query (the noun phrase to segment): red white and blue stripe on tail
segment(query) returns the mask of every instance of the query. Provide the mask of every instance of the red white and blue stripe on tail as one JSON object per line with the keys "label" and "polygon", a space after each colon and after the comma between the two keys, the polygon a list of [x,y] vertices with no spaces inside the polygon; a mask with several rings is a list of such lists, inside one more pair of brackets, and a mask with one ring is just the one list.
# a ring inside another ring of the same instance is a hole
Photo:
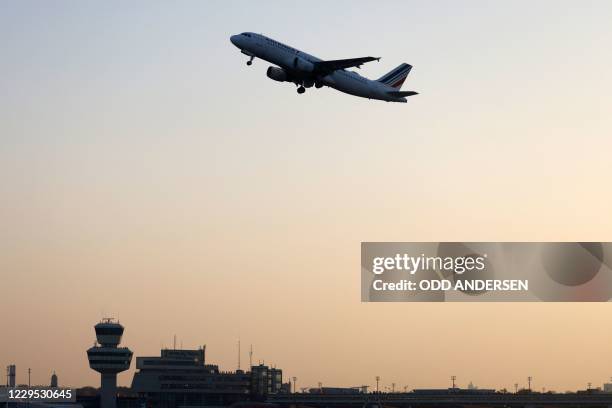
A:
{"label": "red white and blue stripe on tail", "polygon": [[413,67],[405,62],[394,69],[377,80],[377,81],[396,89],[399,90],[404,82],[409,73],[412,68]]}

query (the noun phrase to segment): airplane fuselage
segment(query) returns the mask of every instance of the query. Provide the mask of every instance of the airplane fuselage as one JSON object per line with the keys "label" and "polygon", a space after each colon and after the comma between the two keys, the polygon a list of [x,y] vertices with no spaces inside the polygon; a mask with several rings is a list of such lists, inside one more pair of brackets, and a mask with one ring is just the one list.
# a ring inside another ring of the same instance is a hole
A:
{"label": "airplane fuselage", "polygon": [[[279,72],[279,81],[293,82],[306,88],[313,87],[328,86],[345,93],[364,98],[396,102],[406,102],[406,98],[389,95],[396,89],[377,81],[366,78],[353,71],[342,69],[336,70],[329,74],[318,75],[314,68],[314,63],[322,61],[321,59],[262,35],[249,32],[232,36],[230,41],[245,54],[253,58],[259,58],[278,66],[286,73],[286,79],[282,79],[282,73]],[[271,66],[268,71],[268,76],[274,80],[270,73]]]}

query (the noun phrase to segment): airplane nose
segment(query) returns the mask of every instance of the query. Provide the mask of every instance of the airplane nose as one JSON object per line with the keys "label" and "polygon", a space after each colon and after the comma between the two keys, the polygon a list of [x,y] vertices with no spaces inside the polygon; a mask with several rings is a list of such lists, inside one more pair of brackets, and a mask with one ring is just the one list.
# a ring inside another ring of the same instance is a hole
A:
{"label": "airplane nose", "polygon": [[238,47],[238,35],[233,35],[230,37],[230,41],[232,42],[232,44]]}

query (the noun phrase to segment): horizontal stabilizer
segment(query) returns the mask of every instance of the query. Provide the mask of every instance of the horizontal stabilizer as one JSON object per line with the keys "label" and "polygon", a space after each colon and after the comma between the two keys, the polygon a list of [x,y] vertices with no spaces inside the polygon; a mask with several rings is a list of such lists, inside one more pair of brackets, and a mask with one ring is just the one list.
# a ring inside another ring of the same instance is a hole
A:
{"label": "horizontal stabilizer", "polygon": [[388,95],[396,97],[406,97],[416,95],[420,94],[419,93],[414,91],[390,91],[386,93],[388,94]]}

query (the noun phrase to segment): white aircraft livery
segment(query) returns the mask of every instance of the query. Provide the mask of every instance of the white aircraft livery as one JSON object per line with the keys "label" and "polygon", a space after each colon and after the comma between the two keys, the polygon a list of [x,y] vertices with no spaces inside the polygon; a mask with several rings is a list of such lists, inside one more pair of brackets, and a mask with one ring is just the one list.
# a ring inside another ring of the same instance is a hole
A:
{"label": "white aircraft livery", "polygon": [[240,34],[231,36],[230,40],[244,54],[250,57],[246,65],[251,65],[254,58],[259,58],[275,65],[267,68],[267,76],[271,79],[281,82],[292,82],[298,87],[297,92],[302,95],[306,88],[328,86],[348,94],[365,98],[381,100],[391,102],[407,102],[406,97],[419,94],[413,91],[401,91],[400,89],[411,69],[411,65],[403,63],[377,80],[371,80],[346,69],[353,67],[359,68],[363,64],[381,58],[367,57],[325,61],[274,40],[263,35],[250,32],[245,32]]}

